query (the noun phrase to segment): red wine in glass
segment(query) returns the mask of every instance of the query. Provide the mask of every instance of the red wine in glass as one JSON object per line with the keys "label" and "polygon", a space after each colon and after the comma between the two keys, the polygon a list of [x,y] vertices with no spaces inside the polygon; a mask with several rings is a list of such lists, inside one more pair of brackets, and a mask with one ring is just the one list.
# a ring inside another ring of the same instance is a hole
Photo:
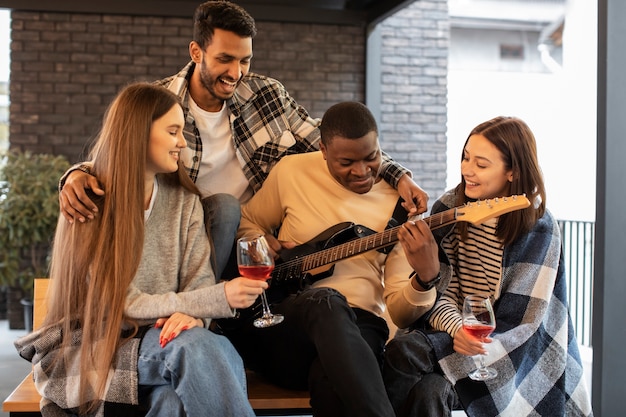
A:
{"label": "red wine in glass", "polygon": [[[468,295],[464,300],[462,315],[462,325],[464,330],[474,337],[483,341],[495,330],[496,324],[494,311],[489,297],[474,295]],[[468,374],[471,379],[478,381],[484,381],[492,379],[497,376],[497,371],[491,367],[484,366],[484,355],[479,355],[480,367]]]}
{"label": "red wine in glass", "polygon": [[[267,280],[270,276],[274,268],[274,262],[269,250],[269,246],[266,239],[262,236],[240,238],[237,242],[237,254],[238,268],[241,275],[250,279],[263,280]],[[261,292],[261,297],[263,311],[262,316],[255,319],[253,323],[255,327],[262,328],[269,327],[280,323],[284,320],[284,316],[271,313],[265,292]]]}
{"label": "red wine in glass", "polygon": [[483,340],[491,334],[495,330],[495,326],[484,325],[480,324],[474,325],[468,324],[464,324],[463,327],[467,332],[475,338]]}
{"label": "red wine in glass", "polygon": [[262,280],[266,281],[270,276],[275,266],[248,266],[240,265],[238,267],[239,273],[243,276],[247,278],[258,280]]}

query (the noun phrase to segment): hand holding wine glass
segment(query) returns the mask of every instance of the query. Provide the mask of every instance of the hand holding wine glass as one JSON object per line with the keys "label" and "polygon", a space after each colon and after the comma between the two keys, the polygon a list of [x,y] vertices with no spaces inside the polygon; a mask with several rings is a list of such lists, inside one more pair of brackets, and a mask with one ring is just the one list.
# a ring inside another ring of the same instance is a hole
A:
{"label": "hand holding wine glass", "polygon": [[[494,330],[496,325],[494,312],[489,297],[470,295],[465,298],[462,312],[463,322],[463,329],[469,334],[482,341],[490,335]],[[485,366],[484,361],[484,355],[479,355],[480,361],[480,367],[469,374],[470,379],[480,381],[484,381],[492,379],[497,375],[497,371],[490,367]]]}
{"label": "hand holding wine glass", "polygon": [[[263,236],[256,236],[254,237],[246,237],[240,238],[237,242],[237,258],[239,273],[243,276],[247,278],[259,280],[268,280],[274,268],[274,264],[272,256],[270,255],[268,243]],[[271,313],[267,300],[265,292],[262,292],[261,297],[263,308],[263,312],[262,316],[254,320],[255,327],[262,328],[269,327],[281,323],[285,318],[281,315]]]}

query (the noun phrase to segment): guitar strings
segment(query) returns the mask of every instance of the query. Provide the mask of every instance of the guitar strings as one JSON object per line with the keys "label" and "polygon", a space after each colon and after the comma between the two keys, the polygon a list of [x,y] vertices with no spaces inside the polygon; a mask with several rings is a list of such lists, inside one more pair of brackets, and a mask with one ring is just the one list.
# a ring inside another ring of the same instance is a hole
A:
{"label": "guitar strings", "polygon": [[[368,251],[381,248],[397,242],[397,234],[402,225],[400,225],[374,234],[346,242],[320,251],[312,254],[294,258],[283,262],[275,267],[274,274],[278,277],[291,269],[297,268],[296,273],[299,274],[303,271],[314,269],[324,265]],[[431,229],[441,227],[454,221],[456,217],[456,208],[448,210],[423,219],[428,224]]]}

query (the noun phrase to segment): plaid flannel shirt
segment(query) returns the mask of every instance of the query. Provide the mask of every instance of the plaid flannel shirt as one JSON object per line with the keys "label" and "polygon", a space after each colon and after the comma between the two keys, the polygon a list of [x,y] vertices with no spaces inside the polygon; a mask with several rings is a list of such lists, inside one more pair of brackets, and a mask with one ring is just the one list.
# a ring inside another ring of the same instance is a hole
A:
{"label": "plaid flannel shirt", "polygon": [[[225,102],[229,110],[229,117],[236,153],[244,173],[255,192],[259,190],[270,170],[285,155],[315,151],[319,149],[320,133],[318,127],[321,120],[311,118],[306,110],[292,98],[281,83],[271,78],[249,72],[238,85],[233,96]],[[189,81],[196,64],[190,61],[179,73],[156,82],[156,84],[164,86],[179,96],[181,100],[186,120],[184,132],[187,144],[193,155],[190,160],[183,160],[192,179],[197,180],[200,163],[202,159],[203,145],[193,117],[189,111]],[[388,183],[396,188],[400,177],[410,172],[383,153],[382,176]]]}

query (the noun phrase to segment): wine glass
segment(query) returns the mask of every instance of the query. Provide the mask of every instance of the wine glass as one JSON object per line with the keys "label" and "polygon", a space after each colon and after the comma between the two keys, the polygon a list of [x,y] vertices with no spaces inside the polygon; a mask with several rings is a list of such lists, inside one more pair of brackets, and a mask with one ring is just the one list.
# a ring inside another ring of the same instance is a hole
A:
{"label": "wine glass", "polygon": [[[269,250],[269,246],[266,240],[263,236],[256,236],[254,237],[244,237],[237,240],[237,260],[239,273],[243,276],[251,279],[262,280],[268,280],[274,268],[274,262]],[[263,311],[262,316],[254,320],[254,326],[258,328],[266,328],[280,323],[284,320],[284,316],[277,314],[272,314],[268,304],[265,292],[261,292],[261,296]]]}
{"label": "wine glass", "polygon": [[[463,329],[472,336],[482,341],[494,331],[496,325],[494,312],[489,297],[474,295],[469,295],[464,300],[463,310],[462,314],[463,320]],[[484,361],[484,355],[479,355],[480,363],[480,367],[474,371],[470,372],[468,376],[473,380],[480,381],[484,381],[492,379],[497,375],[497,371],[490,367],[485,366]]]}

